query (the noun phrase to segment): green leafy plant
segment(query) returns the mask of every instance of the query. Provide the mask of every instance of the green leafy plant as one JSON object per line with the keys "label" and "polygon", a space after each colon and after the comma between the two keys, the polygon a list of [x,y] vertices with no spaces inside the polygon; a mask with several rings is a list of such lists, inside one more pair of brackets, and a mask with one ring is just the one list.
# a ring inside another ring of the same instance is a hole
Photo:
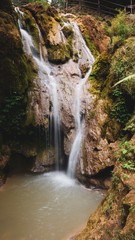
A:
{"label": "green leafy plant", "polygon": [[114,84],[113,88],[114,87],[126,81],[131,81],[129,80],[135,79],[135,74],[131,74],[133,75],[128,75],[130,76],[126,77],[119,81],[115,84]]}
{"label": "green leafy plant", "polygon": [[135,171],[135,162],[131,161],[129,161],[121,166],[123,167],[123,168],[131,171]]}
{"label": "green leafy plant", "polygon": [[129,158],[129,160],[133,158],[135,149],[129,142],[130,141],[125,141],[120,144],[119,155],[120,155],[118,160],[121,162],[124,162],[128,160]]}
{"label": "green leafy plant", "polygon": [[122,92],[119,88],[117,88],[113,91],[112,95],[114,99],[114,103],[112,108],[111,111],[111,117],[114,117],[121,125],[125,125],[128,120],[129,120],[130,116],[130,114],[128,110],[128,106],[127,106],[125,98]]}
{"label": "green leafy plant", "polygon": [[127,170],[134,171],[135,171],[135,158],[134,160],[135,153],[135,149],[133,145],[131,145],[129,141],[124,141],[126,142],[122,142],[120,145],[120,148],[118,152],[119,157],[118,160],[118,161],[122,163],[122,168]]}

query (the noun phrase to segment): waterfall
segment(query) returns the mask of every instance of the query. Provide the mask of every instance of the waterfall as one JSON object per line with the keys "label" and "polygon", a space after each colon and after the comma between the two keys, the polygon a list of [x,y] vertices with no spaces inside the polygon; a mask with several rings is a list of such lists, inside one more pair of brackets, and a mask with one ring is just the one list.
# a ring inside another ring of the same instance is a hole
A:
{"label": "waterfall", "polygon": [[78,52],[79,57],[78,67],[84,56],[86,59],[87,57],[88,69],[84,77],[80,78],[80,81],[77,86],[75,90],[74,105],[74,110],[75,128],[75,135],[73,143],[69,157],[68,168],[67,173],[69,177],[74,178],[76,167],[76,166],[80,151],[83,138],[84,122],[84,120],[81,113],[81,99],[83,92],[83,88],[91,72],[93,63],[94,63],[94,58],[86,44],[79,29],[79,28],[76,23],[72,23],[75,35],[76,35],[75,38],[76,39],[75,46],[76,50],[79,51],[79,49],[82,49],[82,53],[81,54]]}
{"label": "waterfall", "polygon": [[[73,50],[78,56],[78,62],[71,59],[67,62],[59,66],[54,65],[50,63],[45,55],[46,50],[42,43],[44,42],[39,28],[37,27],[40,41],[39,46],[39,52],[34,44],[34,41],[31,35],[22,27],[21,20],[18,20],[20,31],[22,36],[22,40],[25,52],[32,57],[38,68],[38,74],[42,84],[45,84],[48,90],[49,95],[51,104],[50,105],[49,121],[50,123],[50,139],[54,142],[56,167],[58,171],[60,168],[60,164],[62,155],[61,152],[62,147],[61,140],[61,125],[67,127],[68,125],[69,129],[74,129],[74,123],[71,124],[70,118],[73,119],[74,117],[75,127],[75,133],[74,138],[69,156],[67,174],[69,177],[74,178],[76,167],[77,162],[79,158],[84,132],[85,125],[84,112],[84,108],[82,111],[82,101],[84,100],[84,96],[85,84],[91,72],[92,66],[94,62],[94,59],[84,40],[77,24],[73,22],[62,23],[66,26],[71,25],[74,33],[73,42]],[[59,35],[61,39],[62,43],[66,43],[66,39],[63,33],[59,27],[60,34]],[[70,115],[69,120],[67,116],[63,116],[62,109],[64,109],[66,114],[68,113]],[[16,10],[20,15],[20,17],[23,17],[23,12],[16,8]],[[86,69],[83,74],[80,69],[85,65]],[[76,78],[72,80],[72,76],[76,76]],[[53,135],[54,133],[54,139],[52,139]],[[65,132],[68,130],[66,128]],[[70,96],[70,99],[67,98]],[[66,123],[64,122],[69,121]]]}
{"label": "waterfall", "polygon": [[[39,55],[37,50],[34,44],[34,41],[32,37],[27,31],[23,29],[21,22],[19,18],[18,23],[20,29],[24,50],[28,55],[32,56],[32,57],[38,68],[38,74],[41,81],[43,83],[46,85],[49,92],[50,99],[52,104],[51,105],[52,116],[50,118],[50,125],[55,127],[54,128],[54,138],[55,156],[56,168],[58,171],[60,167],[61,153],[61,136],[60,131],[61,133],[60,126],[60,116],[59,111],[60,113],[59,107],[60,109],[58,98],[58,87],[59,89],[58,83],[53,76],[51,71],[51,67],[48,62],[44,60],[44,49],[42,49],[41,44],[42,43],[39,43],[39,53],[40,51]],[[41,34],[39,29],[37,25],[37,30],[38,28],[40,42],[41,42],[43,42]],[[14,9],[19,13],[19,15],[23,16],[23,12],[19,10],[19,8]]]}

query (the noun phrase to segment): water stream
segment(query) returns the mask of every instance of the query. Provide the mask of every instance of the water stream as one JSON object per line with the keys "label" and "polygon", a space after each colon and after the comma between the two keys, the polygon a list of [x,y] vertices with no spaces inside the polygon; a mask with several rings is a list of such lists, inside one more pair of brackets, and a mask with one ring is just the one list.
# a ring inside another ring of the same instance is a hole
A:
{"label": "water stream", "polygon": [[[92,66],[94,62],[94,58],[86,44],[76,23],[72,23],[74,31],[75,37],[75,48],[78,52],[79,56],[80,60],[79,58],[78,66],[79,66],[82,60],[86,58],[87,62],[87,67],[88,69],[84,77],[80,78],[80,81],[77,86],[75,90],[74,105],[74,109],[75,129],[75,135],[69,158],[68,168],[67,172],[69,177],[74,178],[76,167],[77,162],[81,148],[81,144],[83,139],[84,121],[84,120],[81,113],[81,104],[83,92],[83,88],[85,85],[86,81],[87,81],[92,69]],[[80,54],[79,53],[80,48],[82,50]]]}
{"label": "water stream", "polygon": [[73,180],[69,178],[62,172],[54,172],[37,176],[28,175],[26,174],[17,176],[13,176],[9,179],[4,187],[0,191],[0,239],[3,240],[67,240],[69,236],[73,234],[83,226],[86,225],[89,215],[93,212],[103,197],[103,195],[98,191],[86,189]]}

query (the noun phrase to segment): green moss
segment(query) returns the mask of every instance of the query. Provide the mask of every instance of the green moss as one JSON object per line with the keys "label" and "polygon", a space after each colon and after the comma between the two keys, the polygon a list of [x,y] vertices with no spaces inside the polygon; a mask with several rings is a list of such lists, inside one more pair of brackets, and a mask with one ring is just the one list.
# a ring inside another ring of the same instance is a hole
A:
{"label": "green moss", "polygon": [[92,53],[95,58],[99,55],[99,53],[96,47],[90,38],[89,34],[87,32],[83,32],[83,36],[85,40],[88,47]]}
{"label": "green moss", "polygon": [[57,45],[52,45],[48,47],[48,57],[49,61],[57,64],[62,63],[64,63],[70,59],[73,55],[73,49],[72,44],[73,36],[73,32],[72,27],[64,27],[63,30],[64,33],[66,38],[67,38],[67,40],[66,44],[62,43]]}
{"label": "green moss", "polygon": [[113,200],[114,202],[115,194],[113,192],[109,192],[111,193],[107,196],[106,200],[103,205],[103,213],[108,215],[109,214],[110,214],[112,208]]}
{"label": "green moss", "polygon": [[90,92],[96,94],[100,94],[103,98],[104,96],[106,97],[108,93],[110,88],[109,87],[108,77],[110,68],[110,64],[111,58],[109,54],[107,53],[101,53],[97,58],[93,66],[93,67],[89,80],[92,86],[91,88],[90,86]]}
{"label": "green moss", "polygon": [[37,49],[39,49],[39,32],[37,28],[37,24],[36,24],[35,20],[30,13],[31,12],[29,12],[25,10],[25,15],[22,17],[25,19],[25,23],[23,23],[24,27],[32,36],[34,40],[34,42],[36,46]]}
{"label": "green moss", "polygon": [[93,66],[93,70],[92,71],[91,76],[94,76],[95,77],[97,81],[105,81],[107,76],[108,76],[109,73],[110,61],[108,53],[103,53],[99,55],[96,60]]}
{"label": "green moss", "polygon": [[60,63],[64,63],[68,60],[70,59],[70,53],[69,48],[65,45],[63,44],[59,44],[61,45],[53,45],[49,48],[48,49],[48,58],[50,62],[58,64]]}
{"label": "green moss", "polygon": [[70,35],[71,36],[73,37],[73,31],[72,26],[64,26],[62,29],[62,31],[64,34],[67,39]]}

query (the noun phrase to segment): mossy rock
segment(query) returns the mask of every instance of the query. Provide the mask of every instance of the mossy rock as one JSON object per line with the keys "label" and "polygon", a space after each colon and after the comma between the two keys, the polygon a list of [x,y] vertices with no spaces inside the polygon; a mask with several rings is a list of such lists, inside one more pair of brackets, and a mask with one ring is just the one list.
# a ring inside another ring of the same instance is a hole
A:
{"label": "mossy rock", "polygon": [[99,53],[94,43],[90,38],[89,33],[88,35],[87,31],[84,31],[83,34],[83,36],[85,40],[87,45],[91,52],[94,56],[96,58],[99,54]]}
{"label": "mossy rock", "polygon": [[9,134],[21,134],[22,130],[21,130],[25,123],[26,108],[27,102],[27,93],[28,89],[32,82],[33,75],[34,69],[33,65],[30,59],[27,59],[23,51],[23,47],[19,30],[14,20],[16,16],[15,12],[12,13],[15,15],[11,15],[5,12],[0,12],[0,26],[1,24],[0,33],[0,128],[3,135],[8,133]]}
{"label": "mossy rock", "polygon": [[39,33],[38,29],[37,24],[34,18],[30,12],[24,8],[23,9],[24,15],[22,16],[19,16],[19,18],[21,17],[21,22],[23,26],[24,29],[29,33],[30,33],[30,34],[34,40],[35,45],[38,50],[39,48],[39,41],[40,41],[39,37]]}
{"label": "mossy rock", "polygon": [[110,55],[109,57],[108,53],[103,53],[99,55],[96,60],[93,66],[93,70],[92,71],[91,76],[95,77],[97,81],[105,81],[107,76],[108,76],[109,72],[110,64]]}
{"label": "mossy rock", "polygon": [[63,63],[64,63],[70,59],[71,55],[69,50],[67,46],[63,44],[59,45],[52,45],[51,48],[48,48],[48,57],[49,61],[56,64]]}
{"label": "mossy rock", "polygon": [[48,39],[47,39],[49,32],[50,29],[52,24],[52,18],[54,18],[58,16],[58,12],[53,8],[51,8],[48,4],[36,3],[29,3],[23,8],[30,12],[34,18],[40,29],[44,40],[47,46],[48,44]]}
{"label": "mossy rock", "polygon": [[62,29],[62,31],[64,34],[67,39],[69,36],[73,36],[73,30],[72,26],[64,26]]}

